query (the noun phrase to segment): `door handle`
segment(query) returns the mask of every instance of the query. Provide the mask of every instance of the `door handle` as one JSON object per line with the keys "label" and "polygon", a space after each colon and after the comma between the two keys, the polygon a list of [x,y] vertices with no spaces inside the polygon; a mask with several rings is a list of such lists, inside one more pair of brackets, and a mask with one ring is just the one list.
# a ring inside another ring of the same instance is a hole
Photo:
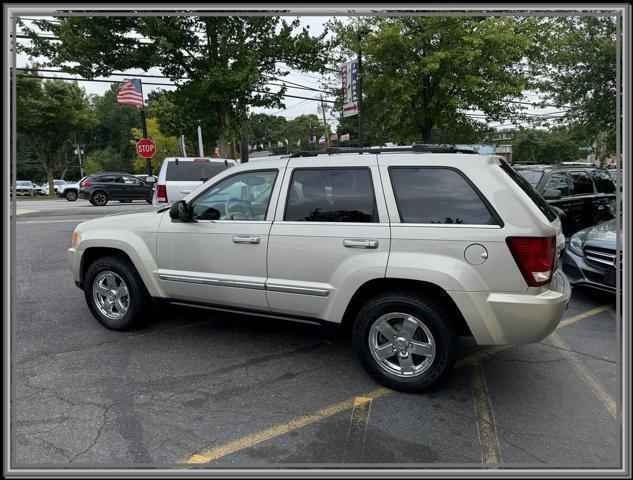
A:
{"label": "door handle", "polygon": [[260,237],[258,236],[251,236],[245,235],[247,236],[233,236],[232,239],[233,243],[244,244],[259,244],[260,242]]}
{"label": "door handle", "polygon": [[351,248],[357,248],[376,249],[380,243],[376,240],[350,239],[344,239],[343,242],[344,247]]}

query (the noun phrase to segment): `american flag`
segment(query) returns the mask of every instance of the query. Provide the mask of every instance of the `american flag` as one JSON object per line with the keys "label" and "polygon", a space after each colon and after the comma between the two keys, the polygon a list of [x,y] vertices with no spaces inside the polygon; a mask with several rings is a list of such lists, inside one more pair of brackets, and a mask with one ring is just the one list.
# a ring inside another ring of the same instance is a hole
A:
{"label": "american flag", "polygon": [[124,79],[124,84],[117,96],[116,100],[118,104],[125,105],[139,106],[144,107],[141,79]]}

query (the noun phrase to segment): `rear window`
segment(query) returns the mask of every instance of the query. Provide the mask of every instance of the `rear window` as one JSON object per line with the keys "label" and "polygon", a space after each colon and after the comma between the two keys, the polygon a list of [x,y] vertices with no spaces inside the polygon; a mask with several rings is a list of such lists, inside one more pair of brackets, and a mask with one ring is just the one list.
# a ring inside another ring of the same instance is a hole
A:
{"label": "rear window", "polygon": [[543,175],[543,171],[533,170],[519,170],[518,173],[529,182],[532,187],[536,187]]}
{"label": "rear window", "polygon": [[439,224],[492,225],[498,225],[499,221],[495,218],[484,201],[469,182],[458,171],[446,168],[426,167],[391,167],[389,171],[401,222],[406,223]]}
{"label": "rear window", "polygon": [[166,181],[206,181],[229,167],[223,163],[215,162],[179,161],[177,166],[175,162],[170,161],[167,166],[166,177]]}
{"label": "rear window", "polygon": [[543,213],[550,222],[555,220],[557,216],[555,212],[549,204],[544,199],[540,194],[538,194],[528,181],[515,170],[504,160],[500,160],[500,166],[519,187],[531,198],[534,203]]}

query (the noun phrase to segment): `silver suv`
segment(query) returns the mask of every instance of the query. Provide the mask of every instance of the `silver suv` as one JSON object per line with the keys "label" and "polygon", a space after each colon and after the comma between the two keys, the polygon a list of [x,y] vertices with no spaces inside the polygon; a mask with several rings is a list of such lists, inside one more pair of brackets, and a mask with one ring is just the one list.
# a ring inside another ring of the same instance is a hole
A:
{"label": "silver suv", "polygon": [[162,301],[272,317],[350,326],[356,355],[370,374],[387,386],[406,391],[422,391],[439,383],[451,369],[459,336],[472,336],[479,345],[520,344],[540,341],[555,329],[569,301],[569,284],[556,267],[564,244],[560,220],[540,195],[500,157],[471,154],[452,149],[414,148],[407,151],[363,151],[260,161],[239,165],[221,172],[169,208],[154,212],[106,217],[81,223],[74,232],[68,259],[76,284],[84,290],[86,301],[97,320],[110,329],[127,329],[149,315],[151,304]]}

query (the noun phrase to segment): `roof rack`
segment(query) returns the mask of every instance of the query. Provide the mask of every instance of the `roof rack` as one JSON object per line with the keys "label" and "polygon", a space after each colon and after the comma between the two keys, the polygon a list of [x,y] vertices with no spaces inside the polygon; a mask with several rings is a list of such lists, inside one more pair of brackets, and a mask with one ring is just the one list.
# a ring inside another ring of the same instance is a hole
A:
{"label": "roof rack", "polygon": [[290,158],[303,157],[312,157],[322,154],[326,154],[330,155],[339,153],[380,154],[378,153],[401,152],[434,153],[455,153],[478,154],[477,150],[464,148],[458,148],[454,146],[446,145],[437,145],[418,143],[409,146],[369,148],[347,147],[330,147],[322,151],[307,151],[297,152],[291,155]]}

